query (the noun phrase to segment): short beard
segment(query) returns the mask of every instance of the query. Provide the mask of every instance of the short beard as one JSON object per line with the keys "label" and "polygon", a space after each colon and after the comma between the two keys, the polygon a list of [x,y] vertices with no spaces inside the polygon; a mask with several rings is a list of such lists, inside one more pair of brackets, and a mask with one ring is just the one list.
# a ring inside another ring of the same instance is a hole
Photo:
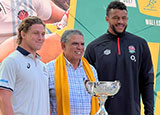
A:
{"label": "short beard", "polygon": [[117,32],[114,26],[112,24],[111,27],[114,32],[117,36],[121,36],[125,31],[127,27],[127,24],[126,26],[123,31],[124,32]]}

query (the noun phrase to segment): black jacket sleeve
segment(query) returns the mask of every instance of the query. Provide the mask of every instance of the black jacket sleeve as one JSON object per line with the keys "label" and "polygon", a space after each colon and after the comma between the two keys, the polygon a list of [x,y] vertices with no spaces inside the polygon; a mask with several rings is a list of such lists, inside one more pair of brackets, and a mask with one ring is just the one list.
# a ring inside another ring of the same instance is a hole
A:
{"label": "black jacket sleeve", "polygon": [[95,58],[94,49],[91,44],[89,44],[86,49],[85,52],[84,56],[90,64],[94,66],[95,68],[95,60],[96,62]]}
{"label": "black jacket sleeve", "polygon": [[150,52],[149,48],[147,44],[147,42],[144,42],[143,46],[141,47],[143,47],[142,60],[140,68],[140,91],[142,98],[143,103],[144,105],[145,115],[154,115],[154,77],[153,66]]}

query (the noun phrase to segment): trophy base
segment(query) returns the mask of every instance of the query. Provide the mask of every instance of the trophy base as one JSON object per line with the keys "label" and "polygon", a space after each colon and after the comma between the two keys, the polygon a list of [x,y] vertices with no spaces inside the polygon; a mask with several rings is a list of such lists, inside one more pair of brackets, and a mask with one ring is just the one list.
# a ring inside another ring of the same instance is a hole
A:
{"label": "trophy base", "polygon": [[106,112],[105,108],[103,108],[99,110],[95,115],[110,115]]}
{"label": "trophy base", "polygon": [[95,115],[109,115],[106,110],[104,106],[105,103],[108,97],[109,96],[100,96],[102,97],[98,97],[100,107],[98,111]]}

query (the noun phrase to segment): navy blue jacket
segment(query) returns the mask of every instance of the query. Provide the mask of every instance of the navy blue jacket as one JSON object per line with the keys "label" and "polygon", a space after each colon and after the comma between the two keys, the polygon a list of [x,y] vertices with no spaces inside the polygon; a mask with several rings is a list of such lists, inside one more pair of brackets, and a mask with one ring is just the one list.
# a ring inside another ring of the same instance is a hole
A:
{"label": "navy blue jacket", "polygon": [[119,80],[121,83],[121,87],[119,91],[115,96],[111,97],[108,98],[105,104],[106,109],[110,115],[140,115],[140,98],[142,95],[143,104],[144,102],[145,115],[153,115],[154,111],[154,89],[153,91],[154,79],[153,68],[151,56],[147,42],[143,39],[137,36],[127,32],[124,32],[123,34],[118,37],[110,33],[106,33],[101,36],[97,39],[93,41],[87,46],[84,57],[95,67],[98,73],[99,80],[102,81],[110,81]]}

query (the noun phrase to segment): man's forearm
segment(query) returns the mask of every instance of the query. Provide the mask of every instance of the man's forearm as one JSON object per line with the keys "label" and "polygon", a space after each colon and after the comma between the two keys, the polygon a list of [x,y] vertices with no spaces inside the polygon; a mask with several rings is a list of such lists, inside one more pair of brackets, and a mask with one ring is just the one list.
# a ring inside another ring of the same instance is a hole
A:
{"label": "man's forearm", "polygon": [[11,92],[10,91],[0,90],[0,115],[14,115],[13,109],[12,106],[10,99],[11,95]]}
{"label": "man's forearm", "polygon": [[14,115],[13,111],[12,106],[3,101],[0,101],[0,115]]}

